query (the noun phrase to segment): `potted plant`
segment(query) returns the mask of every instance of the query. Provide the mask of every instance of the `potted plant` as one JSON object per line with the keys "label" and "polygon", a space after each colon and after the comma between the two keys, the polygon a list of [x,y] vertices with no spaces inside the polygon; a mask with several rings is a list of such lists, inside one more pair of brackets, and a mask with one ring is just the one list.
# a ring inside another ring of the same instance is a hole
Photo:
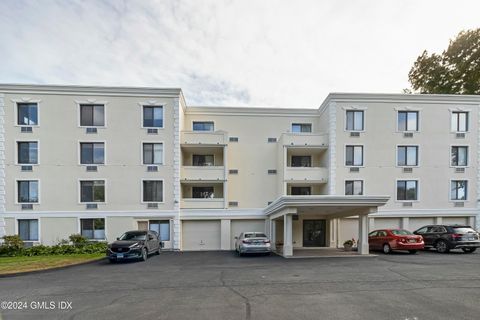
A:
{"label": "potted plant", "polygon": [[350,240],[346,240],[343,244],[345,252],[346,251],[352,251],[352,248],[355,244],[355,240],[353,238]]}

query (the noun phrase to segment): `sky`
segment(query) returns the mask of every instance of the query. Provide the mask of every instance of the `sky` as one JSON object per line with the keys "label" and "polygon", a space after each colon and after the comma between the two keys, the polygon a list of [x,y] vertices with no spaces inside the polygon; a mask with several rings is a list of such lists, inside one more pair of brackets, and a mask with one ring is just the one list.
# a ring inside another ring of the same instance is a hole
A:
{"label": "sky", "polygon": [[431,52],[442,52],[461,30],[480,27],[480,0],[440,0],[244,0],[106,1],[0,0],[0,83],[132,86],[182,88],[188,105],[249,106],[314,108],[319,106],[330,92],[373,92],[400,93],[405,88],[409,88],[408,73],[415,60],[425,49]]}

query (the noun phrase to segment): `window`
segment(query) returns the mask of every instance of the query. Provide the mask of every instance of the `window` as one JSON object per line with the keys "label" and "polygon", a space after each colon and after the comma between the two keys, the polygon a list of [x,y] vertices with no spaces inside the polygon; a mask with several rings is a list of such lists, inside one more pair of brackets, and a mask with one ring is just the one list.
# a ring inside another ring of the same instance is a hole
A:
{"label": "window", "polygon": [[418,131],[419,125],[418,127],[418,122],[419,112],[417,111],[399,111],[398,114],[398,130],[401,131]]}
{"label": "window", "polygon": [[38,181],[34,180],[30,180],[30,181],[25,180],[23,181],[17,181],[18,197],[18,203],[37,203],[39,202],[38,185]]}
{"label": "window", "polygon": [[214,198],[214,187],[208,186],[206,187],[192,187],[192,198]]}
{"label": "window", "polygon": [[398,181],[397,182],[397,200],[404,201],[410,201],[417,200],[418,198],[418,182],[415,180],[400,180]]}
{"label": "window", "polygon": [[29,126],[34,125],[38,125],[38,107],[37,103],[17,103],[17,124],[20,125],[25,125]]}
{"label": "window", "polygon": [[84,104],[80,104],[80,126],[97,127],[101,127],[105,125],[105,114],[104,105]]}
{"label": "window", "polygon": [[311,156],[292,156],[291,159],[291,166],[294,167],[311,167]]}
{"label": "window", "polygon": [[105,202],[105,181],[101,180],[95,180],[91,181],[80,181],[81,189],[81,203],[100,202]]}
{"label": "window", "polygon": [[400,166],[417,166],[418,164],[418,146],[398,146],[397,149],[397,165]]}
{"label": "window", "polygon": [[308,123],[296,123],[292,124],[292,132],[296,133],[305,132],[312,132],[312,125]]}
{"label": "window", "polygon": [[18,164],[37,164],[38,162],[38,143],[36,142],[18,142],[17,144],[18,156]]}
{"label": "window", "polygon": [[364,129],[364,111],[357,111],[350,110],[346,111],[346,130],[351,131],[363,131]]}
{"label": "window", "polygon": [[143,106],[143,127],[150,128],[163,128],[163,107],[161,106]]}
{"label": "window", "polygon": [[36,219],[20,219],[22,220],[18,220],[18,233],[20,238],[24,241],[37,241],[39,240],[38,229],[38,220]]}
{"label": "window", "polygon": [[81,155],[81,164],[104,164],[105,157],[104,150],[105,147],[103,142],[96,142],[94,143],[80,143]]}
{"label": "window", "polygon": [[212,155],[195,155],[195,153],[192,157],[192,162],[193,166],[214,166],[214,156]]}
{"label": "window", "polygon": [[363,195],[363,181],[361,180],[348,180],[350,181],[345,181],[345,195]]}
{"label": "window", "polygon": [[143,181],[143,202],[163,202],[163,181],[159,180],[147,180]]}
{"label": "window", "polygon": [[152,165],[150,164],[162,165],[163,163],[163,144],[161,143],[143,143],[143,164],[147,164]]}
{"label": "window", "polygon": [[467,200],[467,193],[468,181],[464,180],[453,180],[455,181],[451,181],[451,188],[450,199],[453,200]]}
{"label": "window", "polygon": [[159,240],[162,241],[169,241],[170,239],[170,224],[168,220],[150,220],[149,223],[149,229],[158,233],[159,235]]}
{"label": "window", "polygon": [[210,121],[193,121],[192,127],[193,125],[193,131],[208,131],[213,132],[214,130],[214,122]]}
{"label": "window", "polygon": [[311,195],[311,187],[291,187],[291,195]]}
{"label": "window", "polygon": [[348,166],[363,166],[363,146],[355,146],[347,145],[346,148],[346,158],[345,165]]}
{"label": "window", "polygon": [[81,235],[87,238],[87,239],[96,240],[101,240],[105,239],[105,219],[101,218],[97,218],[99,219],[80,219],[81,225]]}
{"label": "window", "polygon": [[467,132],[468,130],[468,112],[452,112],[451,119],[451,130],[454,132]]}
{"label": "window", "polygon": [[466,146],[452,146],[451,151],[451,165],[454,166],[467,166],[468,164],[468,147]]}

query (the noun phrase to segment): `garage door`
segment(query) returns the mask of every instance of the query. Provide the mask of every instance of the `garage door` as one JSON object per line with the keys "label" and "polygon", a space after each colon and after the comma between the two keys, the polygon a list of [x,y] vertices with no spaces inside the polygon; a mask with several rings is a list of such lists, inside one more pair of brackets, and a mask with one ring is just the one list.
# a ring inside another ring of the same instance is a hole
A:
{"label": "garage door", "polygon": [[468,224],[468,218],[464,217],[444,217],[443,220],[443,224],[456,224],[463,225]]}
{"label": "garage door", "polygon": [[231,247],[232,251],[234,249],[235,237],[240,235],[243,232],[251,232],[249,231],[258,232],[265,232],[265,221],[263,220],[231,220]]}
{"label": "garage door", "polygon": [[182,240],[183,250],[220,250],[221,246],[221,229],[219,220],[212,220],[208,221],[182,221]]}
{"label": "garage door", "polygon": [[434,218],[410,218],[409,221],[409,231],[413,231],[412,232],[417,230],[424,226],[429,225],[435,224],[435,222]]}
{"label": "garage door", "polygon": [[375,218],[374,223],[375,230],[376,229],[391,229],[400,228],[401,223],[399,218]]}

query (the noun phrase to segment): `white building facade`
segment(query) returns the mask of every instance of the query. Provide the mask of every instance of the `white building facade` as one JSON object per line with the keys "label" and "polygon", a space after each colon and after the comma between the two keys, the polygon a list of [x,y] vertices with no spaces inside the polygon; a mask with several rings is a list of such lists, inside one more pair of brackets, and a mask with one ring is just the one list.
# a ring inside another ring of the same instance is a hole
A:
{"label": "white building facade", "polygon": [[478,203],[480,189],[479,150],[479,96],[376,94],[330,94],[318,109],[300,109],[217,107],[187,107],[180,89],[7,85],[0,86],[0,235],[18,234],[28,243],[55,244],[73,234],[80,233],[93,240],[113,240],[127,230],[152,229],[159,233],[167,248],[178,250],[233,250],[234,238],[244,231],[265,231],[285,257],[290,256],[296,248],[341,247],[346,239],[358,239],[361,253],[368,253],[368,229],[395,227],[413,230],[427,224],[468,224],[479,228],[480,221]]}

